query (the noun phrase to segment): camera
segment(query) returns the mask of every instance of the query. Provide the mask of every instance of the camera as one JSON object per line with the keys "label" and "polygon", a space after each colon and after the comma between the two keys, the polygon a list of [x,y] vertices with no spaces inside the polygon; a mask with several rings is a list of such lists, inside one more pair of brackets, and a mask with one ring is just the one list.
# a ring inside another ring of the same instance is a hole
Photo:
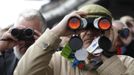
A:
{"label": "camera", "polygon": [[104,31],[107,30],[109,30],[111,27],[112,26],[111,21],[108,17],[95,17],[81,18],[75,16],[71,17],[68,21],[68,25],[67,23],[69,29],[75,30],[80,29],[86,29],[93,28]]}
{"label": "camera", "polygon": [[34,37],[34,31],[33,30],[28,28],[29,29],[19,29],[15,28],[11,30],[11,35],[18,39],[19,40],[33,40],[34,39],[33,35]]}

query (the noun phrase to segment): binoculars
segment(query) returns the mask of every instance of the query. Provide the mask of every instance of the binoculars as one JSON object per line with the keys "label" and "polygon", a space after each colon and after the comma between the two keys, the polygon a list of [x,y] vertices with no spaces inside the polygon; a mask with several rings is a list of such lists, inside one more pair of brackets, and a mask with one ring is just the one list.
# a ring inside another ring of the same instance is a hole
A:
{"label": "binoculars", "polygon": [[34,39],[33,35],[34,37],[34,31],[31,29],[19,29],[15,28],[11,30],[11,35],[18,39],[19,40],[33,40]]}
{"label": "binoculars", "polygon": [[69,28],[70,29],[74,30],[81,29],[86,29],[93,28],[104,31],[110,29],[112,25],[111,22],[111,20],[109,18],[105,17],[95,17],[83,18],[79,18],[75,16],[71,17],[68,21],[68,24],[67,24]]}
{"label": "binoculars", "polygon": [[123,38],[127,38],[129,36],[129,32],[130,32],[128,28],[124,28],[118,31],[119,36]]}

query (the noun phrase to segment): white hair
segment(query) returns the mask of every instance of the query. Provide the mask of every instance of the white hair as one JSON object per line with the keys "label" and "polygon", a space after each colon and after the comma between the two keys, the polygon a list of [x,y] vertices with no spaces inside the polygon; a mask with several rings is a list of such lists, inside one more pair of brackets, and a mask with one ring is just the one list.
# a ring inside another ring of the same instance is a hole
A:
{"label": "white hair", "polygon": [[25,10],[19,14],[19,15],[15,23],[19,22],[17,21],[20,17],[24,17],[25,20],[33,20],[34,18],[38,18],[40,21],[41,27],[41,31],[42,33],[46,30],[47,26],[45,19],[41,13],[40,12],[40,11],[33,9],[27,9]]}

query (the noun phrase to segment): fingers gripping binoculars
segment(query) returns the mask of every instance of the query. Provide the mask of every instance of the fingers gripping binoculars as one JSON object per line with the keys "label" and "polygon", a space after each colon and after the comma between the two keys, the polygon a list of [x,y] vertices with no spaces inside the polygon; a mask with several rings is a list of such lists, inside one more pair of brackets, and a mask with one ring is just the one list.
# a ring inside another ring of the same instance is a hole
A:
{"label": "fingers gripping binoculars", "polygon": [[70,29],[74,30],[81,29],[86,29],[93,28],[104,31],[110,29],[112,25],[111,22],[111,20],[109,18],[105,17],[95,17],[83,18],[79,18],[75,16],[71,17],[68,21],[68,24],[67,24],[69,28]]}
{"label": "fingers gripping binoculars", "polygon": [[[108,30],[112,27],[111,19],[107,17],[95,17],[81,18],[74,16],[70,18],[69,18],[67,26],[68,26],[68,28],[75,31],[75,30],[84,29],[88,30],[89,29],[93,29],[98,30],[104,32]],[[102,54],[103,52],[105,56],[109,57],[113,55],[114,53],[113,51],[113,53],[108,51],[112,46],[112,44],[110,40],[106,36],[101,36],[97,42],[94,44],[90,46],[93,46],[93,48],[90,48],[94,51],[97,49],[93,50],[95,47],[94,47],[97,43],[98,45],[99,46],[95,46],[101,48],[103,50]],[[83,43],[83,42],[79,36],[72,36],[70,40],[69,41],[69,45],[72,50],[76,50],[75,51],[80,49],[81,47],[82,49]],[[103,33],[101,34],[103,35]],[[75,33],[74,35],[76,35]]]}
{"label": "fingers gripping binoculars", "polygon": [[33,40],[34,39],[33,35],[34,37],[34,31],[31,29],[19,29],[15,28],[11,30],[11,35],[18,39],[19,40]]}

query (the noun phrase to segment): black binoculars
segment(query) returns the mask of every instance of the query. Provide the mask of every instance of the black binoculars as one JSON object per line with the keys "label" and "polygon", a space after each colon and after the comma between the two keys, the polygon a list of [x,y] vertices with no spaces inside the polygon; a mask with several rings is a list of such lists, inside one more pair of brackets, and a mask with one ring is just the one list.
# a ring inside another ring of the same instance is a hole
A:
{"label": "black binoculars", "polygon": [[127,38],[129,36],[129,32],[130,32],[128,28],[124,28],[118,31],[119,36],[123,38]]}
{"label": "black binoculars", "polygon": [[34,37],[34,31],[31,29],[19,29],[15,28],[11,30],[11,35],[18,39],[19,40],[33,40],[34,39],[33,35]]}
{"label": "black binoculars", "polygon": [[83,18],[79,18],[75,16],[71,17],[68,21],[68,24],[67,24],[70,29],[75,30],[84,28],[85,29],[93,28],[98,29],[104,31],[110,29],[112,25],[111,22],[111,20],[109,18],[105,17],[93,17]]}

